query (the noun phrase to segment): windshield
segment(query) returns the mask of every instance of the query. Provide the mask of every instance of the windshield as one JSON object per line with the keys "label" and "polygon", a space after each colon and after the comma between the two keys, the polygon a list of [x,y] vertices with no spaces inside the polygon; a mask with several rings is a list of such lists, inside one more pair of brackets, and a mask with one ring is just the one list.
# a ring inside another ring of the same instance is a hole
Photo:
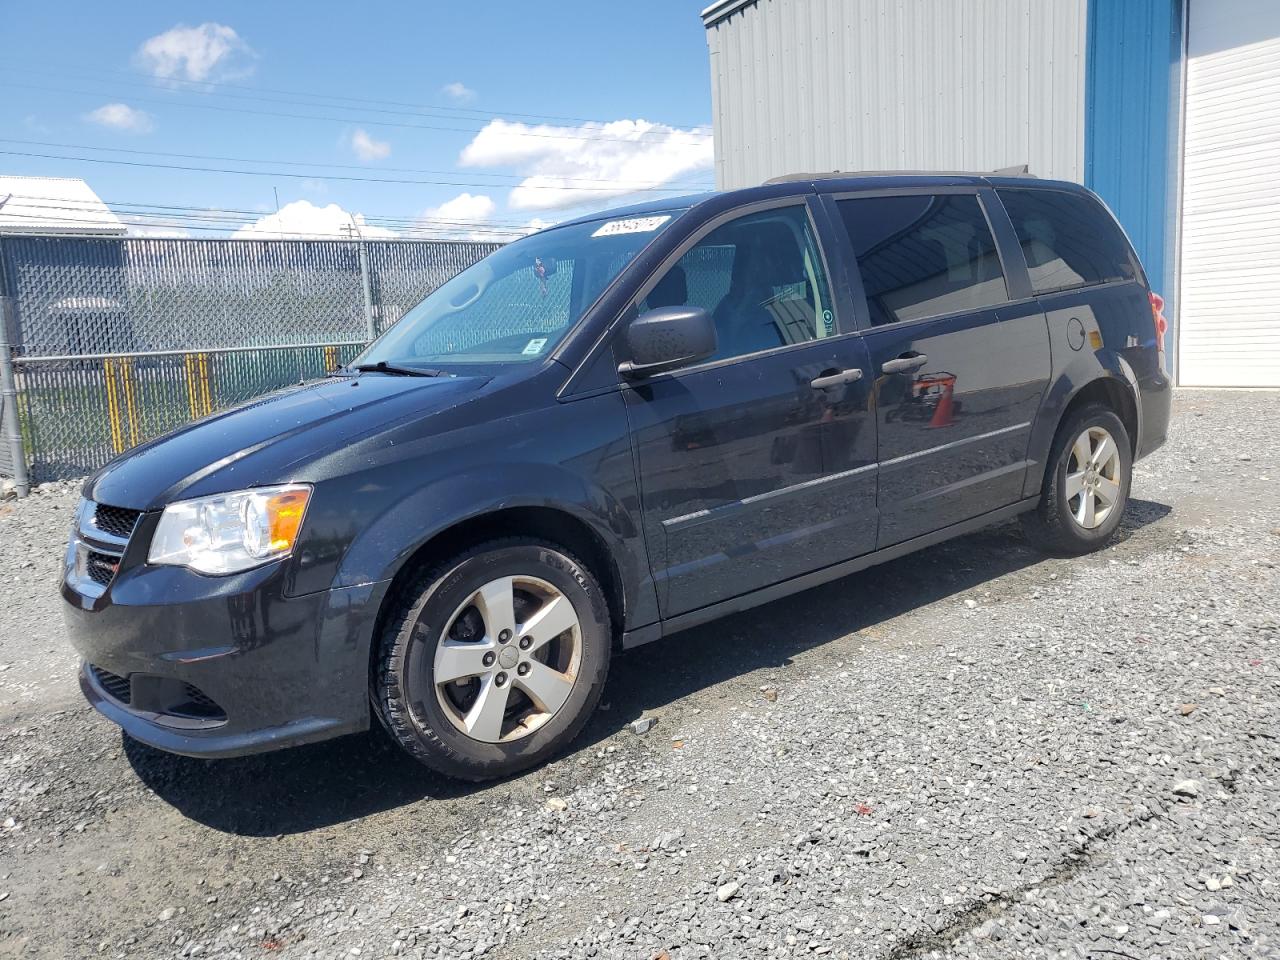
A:
{"label": "windshield", "polygon": [[530,362],[548,354],[605,288],[642,249],[675,219],[680,210],[651,215],[596,221],[550,229],[506,245],[451,279],[411,309],[396,325],[367,349],[352,366],[382,363],[402,367]]}

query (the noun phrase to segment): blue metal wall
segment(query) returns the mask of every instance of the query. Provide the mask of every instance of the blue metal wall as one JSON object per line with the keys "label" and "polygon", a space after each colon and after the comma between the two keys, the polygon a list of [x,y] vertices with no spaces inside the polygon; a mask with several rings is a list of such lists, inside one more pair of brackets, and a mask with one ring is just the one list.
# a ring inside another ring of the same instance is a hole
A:
{"label": "blue metal wall", "polygon": [[[1087,28],[1085,131],[1085,183],[1106,201],[1126,229],[1143,262],[1153,287],[1165,297],[1170,323],[1176,323],[1175,274],[1177,184],[1179,175],[1178,131],[1181,108],[1181,76],[1184,23],[1182,0],[1090,0]],[[1171,329],[1165,340],[1171,359],[1176,339]]]}

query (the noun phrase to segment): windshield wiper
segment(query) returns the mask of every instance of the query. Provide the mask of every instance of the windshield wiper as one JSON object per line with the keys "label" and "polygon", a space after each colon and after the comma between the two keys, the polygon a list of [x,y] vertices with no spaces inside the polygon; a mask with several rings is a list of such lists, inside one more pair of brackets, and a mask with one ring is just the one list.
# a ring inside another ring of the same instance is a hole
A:
{"label": "windshield wiper", "polygon": [[435,369],[404,366],[389,364],[385,361],[379,361],[373,364],[363,364],[345,368],[350,371],[362,372],[375,372],[401,376],[442,377],[448,376],[447,372]]}

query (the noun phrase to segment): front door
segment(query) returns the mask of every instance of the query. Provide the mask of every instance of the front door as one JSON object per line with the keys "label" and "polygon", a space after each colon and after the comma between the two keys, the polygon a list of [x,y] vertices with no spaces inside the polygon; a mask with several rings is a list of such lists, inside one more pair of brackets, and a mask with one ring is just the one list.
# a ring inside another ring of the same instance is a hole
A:
{"label": "front door", "polygon": [[1003,267],[979,198],[975,193],[916,193],[894,196],[854,197],[835,201],[856,258],[867,309],[863,319],[878,430],[880,549],[1014,503],[1022,497],[1031,427],[1050,375],[1050,351],[1044,315],[1033,298],[1010,303]]}
{"label": "front door", "polygon": [[[833,471],[824,452],[835,407],[866,410],[866,384],[839,364],[851,355],[832,346],[837,327],[826,272],[805,202],[790,202],[714,224],[653,283],[637,305],[639,311],[682,304],[705,307],[715,318],[719,347],[711,361],[624,387],[640,478],[646,538],[664,617],[670,617],[751,591],[875,548],[875,443],[870,425],[844,415],[839,433],[843,462]],[[851,510],[864,514],[866,523],[851,528],[846,519]]]}

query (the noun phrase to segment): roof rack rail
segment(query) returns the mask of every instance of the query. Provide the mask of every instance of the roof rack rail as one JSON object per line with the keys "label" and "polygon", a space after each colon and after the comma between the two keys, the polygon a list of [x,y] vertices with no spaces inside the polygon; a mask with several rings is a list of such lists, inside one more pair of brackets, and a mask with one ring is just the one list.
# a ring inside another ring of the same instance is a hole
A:
{"label": "roof rack rail", "polygon": [[1023,177],[1036,178],[1034,174],[1030,173],[1028,164],[1024,163],[990,171],[991,175],[1009,177]]}
{"label": "roof rack rail", "polygon": [[990,171],[893,170],[841,171],[787,174],[767,179],[763,185],[767,185],[812,180],[840,178],[900,176],[959,176],[980,177],[991,176],[1036,178],[1030,171],[1026,163]]}

